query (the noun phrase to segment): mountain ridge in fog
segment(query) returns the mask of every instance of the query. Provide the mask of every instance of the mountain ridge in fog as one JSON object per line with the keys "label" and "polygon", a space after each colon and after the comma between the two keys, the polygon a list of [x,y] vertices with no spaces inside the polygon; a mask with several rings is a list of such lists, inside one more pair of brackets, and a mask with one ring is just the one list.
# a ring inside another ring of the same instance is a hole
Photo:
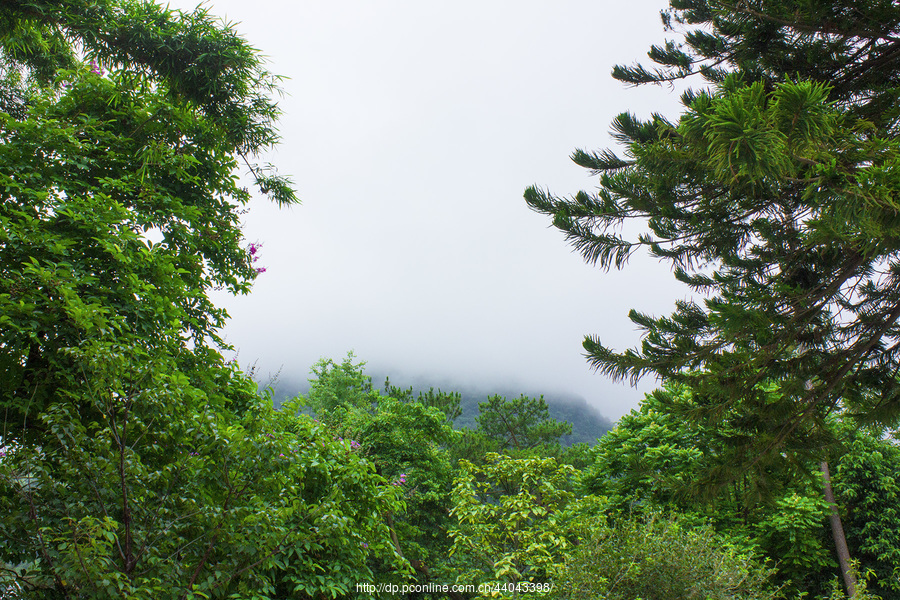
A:
{"label": "mountain ridge in fog", "polygon": [[[475,428],[478,414],[478,404],[486,401],[488,397],[497,395],[512,399],[524,395],[531,397],[543,396],[549,407],[550,416],[559,421],[572,423],[572,434],[562,438],[562,442],[566,447],[580,442],[592,445],[608,431],[614,427],[614,423],[602,414],[580,395],[563,391],[534,390],[508,381],[494,385],[480,383],[476,384],[455,382],[444,377],[432,378],[420,375],[410,376],[393,376],[389,373],[367,372],[375,389],[383,391],[388,378],[391,385],[403,389],[413,388],[414,394],[432,389],[449,393],[454,392],[461,394],[462,415],[455,422],[456,427]],[[262,388],[271,388],[273,401],[277,407],[287,399],[309,392],[310,384],[307,377],[302,378],[294,373],[281,373],[275,375],[257,378]]]}

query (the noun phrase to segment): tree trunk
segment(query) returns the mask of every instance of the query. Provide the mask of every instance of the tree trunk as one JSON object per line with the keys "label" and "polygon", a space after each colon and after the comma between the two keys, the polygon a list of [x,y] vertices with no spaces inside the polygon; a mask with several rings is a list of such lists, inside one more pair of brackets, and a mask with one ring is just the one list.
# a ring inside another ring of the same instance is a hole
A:
{"label": "tree trunk", "polygon": [[857,583],[855,575],[851,567],[849,553],[837,505],[834,498],[831,482],[829,469],[827,461],[821,461],[820,466],[823,477],[824,492],[825,500],[830,506],[831,513],[830,518],[831,527],[842,575],[849,598],[856,597]]}

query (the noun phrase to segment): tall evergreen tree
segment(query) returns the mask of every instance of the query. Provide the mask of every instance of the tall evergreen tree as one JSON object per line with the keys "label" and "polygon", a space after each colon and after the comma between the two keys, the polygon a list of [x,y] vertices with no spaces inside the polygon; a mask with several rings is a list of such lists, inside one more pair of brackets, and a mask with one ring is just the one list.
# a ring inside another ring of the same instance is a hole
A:
{"label": "tall evergreen tree", "polygon": [[522,395],[518,398],[508,399],[497,394],[487,398],[486,402],[479,403],[478,430],[497,445],[500,452],[511,454],[527,454],[537,450],[543,455],[558,455],[560,450],[560,437],[572,433],[572,424],[565,422],[560,422],[550,417],[548,405],[542,396],[535,398]]}
{"label": "tall evergreen tree", "polygon": [[[600,177],[599,191],[562,198],[535,187],[526,190],[526,201],[535,210],[548,214],[587,261],[603,268],[623,268],[634,251],[643,248],[671,265],[676,278],[694,288],[697,300],[678,302],[671,317],[652,317],[632,310],[630,318],[645,331],[641,347],[617,353],[592,336],[583,342],[593,367],[617,379],[637,379],[649,372],[688,385],[696,392],[690,414],[711,424],[729,422],[735,432],[728,464],[752,467],[763,481],[767,461],[803,454],[817,455],[829,440],[826,418],[836,410],[851,413],[862,422],[895,423],[900,413],[900,215],[898,166],[900,109],[900,7],[893,1],[817,0],[673,0],[663,19],[668,28],[684,30],[684,42],[654,46],[648,54],[657,67],[616,67],[613,77],[631,84],[660,83],[698,75],[709,89],[684,93],[685,112],[677,122],[655,114],[646,122],[624,113],[613,122],[614,137],[625,146],[625,153],[575,151],[573,160]],[[647,224],[637,239],[627,239],[618,228],[632,219]],[[769,382],[777,382],[782,395],[774,399],[765,391]]]}

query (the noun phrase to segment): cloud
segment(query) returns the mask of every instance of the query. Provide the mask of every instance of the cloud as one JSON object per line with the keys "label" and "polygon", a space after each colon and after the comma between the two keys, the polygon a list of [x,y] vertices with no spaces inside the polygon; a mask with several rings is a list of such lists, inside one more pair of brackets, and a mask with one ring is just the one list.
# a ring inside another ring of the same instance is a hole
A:
{"label": "cloud", "polygon": [[673,299],[686,296],[665,267],[643,258],[621,273],[603,273],[585,265],[544,218],[528,211],[521,194],[534,183],[563,195],[596,185],[568,156],[574,149],[610,147],[609,123],[618,112],[678,114],[676,95],[658,88],[626,89],[607,75],[614,63],[631,63],[664,38],[658,15],[664,1],[642,1],[616,5],[594,1],[530,2],[297,2],[216,0],[209,8],[239,23],[238,30],[270,57],[272,70],[286,76],[281,147],[270,159],[295,179],[303,205],[286,211],[255,201],[245,223],[248,240],[262,242],[260,265],[268,268],[249,297],[219,299],[233,317],[225,334],[240,350],[241,363],[257,361],[267,371],[305,372],[319,356],[339,358],[351,349],[374,366],[470,382],[514,381],[529,389],[565,390],[583,396],[614,419],[635,406],[640,393],[591,373],[582,356],[581,341],[586,334],[598,334],[613,347],[625,349],[640,342],[626,314],[632,306],[651,313],[670,312]]}

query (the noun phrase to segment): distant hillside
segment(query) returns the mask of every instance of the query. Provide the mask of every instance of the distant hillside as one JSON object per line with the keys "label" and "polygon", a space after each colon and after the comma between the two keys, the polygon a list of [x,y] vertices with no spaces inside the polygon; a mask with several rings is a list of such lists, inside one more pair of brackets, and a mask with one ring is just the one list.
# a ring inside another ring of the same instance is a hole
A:
{"label": "distant hillside", "polygon": [[[588,404],[585,399],[577,395],[562,393],[544,393],[544,398],[548,405],[551,417],[559,421],[572,423],[572,434],[564,437],[562,443],[567,446],[579,443],[595,444],[597,439],[614,427],[613,423]],[[496,395],[513,398],[523,395],[534,397],[541,396],[540,392],[516,390],[507,388],[490,388],[458,387],[454,390],[462,395],[461,405],[463,410],[462,416],[455,422],[458,427],[475,427],[478,414],[478,404],[485,401],[489,396]]]}
{"label": "distant hillside", "polygon": [[[579,443],[594,444],[598,438],[614,427],[614,423],[590,406],[584,397],[565,393],[544,393],[551,417],[557,420],[571,423],[573,428],[572,434],[563,438],[563,444],[567,446]],[[456,421],[456,427],[475,427],[478,414],[478,404],[485,401],[489,396],[496,395],[514,398],[522,394],[534,397],[540,396],[541,392],[514,389],[507,386],[502,386],[493,388],[477,386],[432,385],[422,378],[409,381],[396,381],[391,378],[391,384],[403,388],[412,387],[415,392],[426,391],[431,387],[447,392],[457,392],[461,394],[462,415]],[[273,387],[273,398],[275,405],[279,406],[286,399],[307,393],[309,386],[308,381],[283,374],[277,378]],[[376,374],[372,376],[373,386],[377,389],[383,389],[385,376]]]}

